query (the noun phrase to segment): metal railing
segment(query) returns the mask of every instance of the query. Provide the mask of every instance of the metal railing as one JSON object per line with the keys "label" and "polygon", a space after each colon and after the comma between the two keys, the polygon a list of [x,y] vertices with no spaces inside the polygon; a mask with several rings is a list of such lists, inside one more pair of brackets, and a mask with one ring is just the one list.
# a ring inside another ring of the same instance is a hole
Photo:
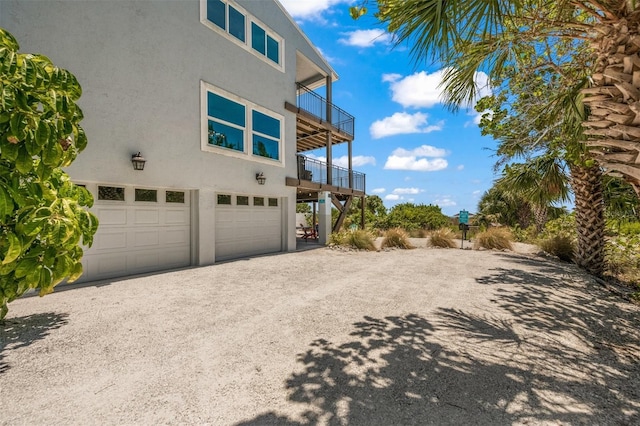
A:
{"label": "metal railing", "polygon": [[[297,103],[297,107],[322,120],[329,121],[336,128],[352,137],[354,136],[354,117],[338,107],[329,102],[324,98],[302,84],[298,83],[297,86],[298,90]],[[327,105],[331,106],[330,107],[331,120],[327,120]]]}
{"label": "metal railing", "polygon": [[327,163],[313,158],[301,155],[297,155],[298,167],[298,179],[324,184],[328,184],[342,188],[347,188],[359,191],[365,192],[365,174],[360,172],[352,171],[350,173],[349,169],[333,165],[331,167],[331,182],[327,182]]}

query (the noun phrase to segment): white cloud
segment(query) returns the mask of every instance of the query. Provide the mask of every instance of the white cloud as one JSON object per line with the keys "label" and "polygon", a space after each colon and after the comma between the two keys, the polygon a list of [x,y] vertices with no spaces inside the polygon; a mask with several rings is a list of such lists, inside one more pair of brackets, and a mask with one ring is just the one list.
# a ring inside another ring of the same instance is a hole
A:
{"label": "white cloud", "polygon": [[480,190],[476,190],[472,192],[472,195],[476,196],[482,194],[482,191]]}
{"label": "white cloud", "polygon": [[372,190],[371,189],[371,193],[377,194],[381,194],[387,191],[386,190],[385,188],[376,188]]}
{"label": "white cloud", "polygon": [[397,170],[426,171],[436,171],[445,169],[449,164],[444,158],[440,158],[447,154],[446,150],[427,145],[422,146],[409,150],[402,148],[397,148],[387,159],[384,169]]}
{"label": "white cloud", "polygon": [[441,121],[434,125],[429,125],[427,121],[429,115],[418,112],[411,114],[404,112],[398,112],[390,116],[372,123],[370,127],[370,133],[373,139],[377,139],[388,136],[400,134],[425,133],[442,130],[445,122]]}
{"label": "white cloud", "polygon": [[339,42],[346,45],[360,47],[371,47],[378,43],[386,44],[390,42],[391,38],[391,35],[380,29],[372,29],[368,30],[358,30],[351,32],[343,33],[346,37],[339,39]]}
{"label": "white cloud", "polygon": [[400,200],[402,198],[398,195],[394,194],[387,194],[389,195],[385,196],[385,200],[394,201]]}
{"label": "white cloud", "polygon": [[455,206],[458,204],[457,203],[449,198],[443,198],[441,199],[436,199],[434,202],[434,204],[438,205],[440,207],[450,207]]}
{"label": "white cloud", "polygon": [[402,75],[400,74],[395,73],[392,73],[388,74],[383,74],[382,77],[382,81],[385,82],[394,82],[402,78]]}
{"label": "white cloud", "polygon": [[349,3],[351,0],[280,0],[280,2],[293,18],[304,20],[309,19],[321,19],[321,14],[331,8],[331,7],[340,3]]}
{"label": "white cloud", "polygon": [[458,170],[460,171],[464,169],[464,165],[461,164],[457,166],[457,170]]}
{"label": "white cloud", "polygon": [[411,150],[407,150],[402,148],[398,148],[393,151],[392,155],[400,156],[404,157],[408,156],[425,157],[442,157],[447,155],[447,151],[443,149],[434,147],[429,145],[422,145],[418,147]]}
{"label": "white cloud", "polygon": [[391,155],[387,160],[384,169],[397,170],[426,171],[436,171],[445,169],[448,165],[448,163],[445,159],[439,158],[432,160],[427,160],[426,158],[418,159],[414,157],[400,157]]}
{"label": "white cloud", "polygon": [[[354,168],[363,166],[369,164],[375,166],[376,162],[375,157],[371,156],[353,156],[352,159],[352,165]],[[348,157],[349,156],[345,155],[340,157],[334,157],[332,164],[341,167],[348,168]],[[319,156],[312,154],[308,154],[307,157],[315,159],[322,162],[327,162],[326,156]]]}
{"label": "white cloud", "polygon": [[396,188],[391,192],[394,194],[408,194],[412,195],[417,194],[424,191],[417,188]]}
{"label": "white cloud", "polygon": [[[430,74],[423,71],[418,72],[403,78],[397,74],[385,74],[382,79],[384,83],[389,81],[392,93],[392,99],[406,108],[429,108],[442,102],[442,90],[441,85],[446,69],[442,69]],[[488,75],[483,72],[475,72],[475,80],[478,93],[475,99],[469,107],[473,106],[479,98],[491,94]]]}

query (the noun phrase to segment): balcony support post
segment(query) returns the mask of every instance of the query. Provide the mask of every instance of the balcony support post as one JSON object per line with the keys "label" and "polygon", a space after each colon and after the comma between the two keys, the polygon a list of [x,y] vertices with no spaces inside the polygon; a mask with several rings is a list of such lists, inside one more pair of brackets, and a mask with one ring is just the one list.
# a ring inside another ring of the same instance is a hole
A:
{"label": "balcony support post", "polygon": [[353,188],[353,174],[352,153],[352,141],[348,141],[348,180],[349,188]]}
{"label": "balcony support post", "polygon": [[[329,131],[327,131],[326,136],[326,147],[327,169],[327,184],[332,186],[332,133]],[[332,104],[332,79],[330,74],[326,78],[326,119],[328,123],[332,123],[332,116],[331,118],[332,110],[331,106]]]}

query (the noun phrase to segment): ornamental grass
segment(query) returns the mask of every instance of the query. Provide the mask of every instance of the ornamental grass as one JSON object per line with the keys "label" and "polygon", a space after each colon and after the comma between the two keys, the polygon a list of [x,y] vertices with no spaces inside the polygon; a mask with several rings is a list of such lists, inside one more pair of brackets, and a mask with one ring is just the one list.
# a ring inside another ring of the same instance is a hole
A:
{"label": "ornamental grass", "polygon": [[449,228],[441,228],[431,232],[427,245],[431,247],[448,248],[455,248],[456,244],[454,240],[455,236],[454,232]]}
{"label": "ornamental grass", "polygon": [[384,234],[381,246],[383,248],[389,248],[412,249],[416,248],[409,242],[409,235],[403,229],[399,228],[394,228],[386,231]]}
{"label": "ornamental grass", "polygon": [[487,230],[476,235],[474,239],[474,249],[478,249],[482,248],[500,250],[513,250],[512,242],[513,237],[509,229],[505,228],[500,228],[494,227]]}

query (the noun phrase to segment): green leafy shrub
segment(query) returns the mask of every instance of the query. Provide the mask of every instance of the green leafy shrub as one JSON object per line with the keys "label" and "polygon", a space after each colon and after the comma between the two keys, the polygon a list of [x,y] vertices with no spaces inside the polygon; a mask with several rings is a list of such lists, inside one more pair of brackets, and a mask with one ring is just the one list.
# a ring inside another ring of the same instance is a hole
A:
{"label": "green leafy shrub", "polygon": [[605,255],[608,273],[624,281],[640,285],[640,234],[630,236],[624,235],[613,238],[606,243],[605,248]]}
{"label": "green leafy shrub", "polygon": [[18,53],[19,45],[13,36],[0,28],[0,191],[0,321],[8,312],[7,305],[30,289],[38,289],[41,296],[51,293],[56,285],[66,279],[70,282],[82,275],[82,245],[91,246],[98,224],[97,218],[85,208],[92,206],[93,198],[87,190],[73,184],[61,168],[69,166],[86,146],[87,138],[80,124],[84,114],[76,104],[82,92],[78,81],[70,72],[56,67],[44,56]]}
{"label": "green leafy shrub", "polygon": [[399,228],[395,228],[386,231],[381,245],[383,248],[388,247],[394,247],[404,249],[411,249],[416,248],[409,241],[409,237],[407,233],[403,230]]}
{"label": "green leafy shrub", "polygon": [[628,223],[621,223],[618,231],[620,235],[640,235],[640,222],[626,222]]}
{"label": "green leafy shrub", "polygon": [[330,234],[329,243],[334,245],[351,247],[357,249],[372,251],[377,251],[374,242],[374,237],[368,232],[364,230],[355,230],[353,231],[346,231]]}
{"label": "green leafy shrub", "polygon": [[474,240],[474,249],[484,248],[490,249],[505,250],[503,249],[514,250],[511,242],[513,238],[508,228],[500,228],[494,227],[487,230],[478,234],[477,234]]}
{"label": "green leafy shrub", "polygon": [[528,243],[532,243],[536,242],[536,234],[537,234],[535,226],[530,226],[524,230],[517,225],[511,228],[511,232],[515,241],[519,242]]}
{"label": "green leafy shrub", "polygon": [[537,240],[537,245],[546,252],[555,256],[564,261],[571,262],[573,261],[576,245],[575,239],[567,235],[560,234]]}
{"label": "green leafy shrub", "polygon": [[431,232],[429,237],[428,246],[432,247],[449,248],[455,248],[456,246],[455,239],[454,241],[455,236],[454,232],[448,228],[441,228]]}

